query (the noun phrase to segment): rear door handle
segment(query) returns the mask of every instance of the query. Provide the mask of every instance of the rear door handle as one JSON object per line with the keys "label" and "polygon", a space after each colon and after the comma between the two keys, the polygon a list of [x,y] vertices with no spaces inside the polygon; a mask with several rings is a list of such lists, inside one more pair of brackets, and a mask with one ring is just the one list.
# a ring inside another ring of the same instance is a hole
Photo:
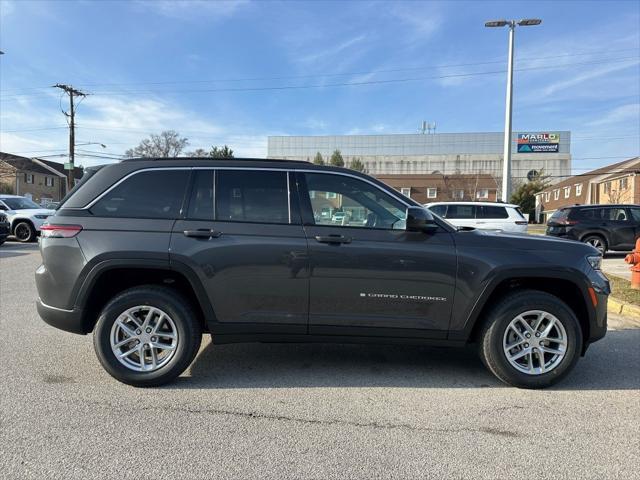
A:
{"label": "rear door handle", "polygon": [[330,235],[324,236],[320,235],[316,235],[315,240],[321,243],[340,244],[346,244],[351,243],[352,239],[350,237],[346,237],[341,235]]}
{"label": "rear door handle", "polygon": [[183,233],[186,237],[201,238],[207,238],[205,239],[213,238],[217,238],[221,236],[222,232],[217,231],[209,229],[199,229],[197,230],[184,230]]}

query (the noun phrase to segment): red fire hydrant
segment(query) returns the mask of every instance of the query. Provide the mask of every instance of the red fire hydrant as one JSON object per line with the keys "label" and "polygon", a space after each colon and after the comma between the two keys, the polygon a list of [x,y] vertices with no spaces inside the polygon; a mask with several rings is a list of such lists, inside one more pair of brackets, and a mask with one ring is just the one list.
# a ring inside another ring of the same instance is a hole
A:
{"label": "red fire hydrant", "polygon": [[636,241],[635,249],[629,254],[625,257],[624,261],[627,263],[632,265],[630,269],[632,273],[631,278],[631,289],[640,289],[640,237]]}

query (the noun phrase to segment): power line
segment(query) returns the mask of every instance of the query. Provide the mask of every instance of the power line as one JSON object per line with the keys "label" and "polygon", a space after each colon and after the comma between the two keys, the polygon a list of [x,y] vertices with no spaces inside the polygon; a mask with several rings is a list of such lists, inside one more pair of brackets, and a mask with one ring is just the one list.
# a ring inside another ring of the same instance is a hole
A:
{"label": "power line", "polygon": [[[428,65],[413,67],[397,67],[386,69],[332,73],[318,73],[294,75],[229,78],[197,80],[173,80],[146,82],[123,82],[101,83],[87,83],[83,84],[84,87],[107,86],[152,85],[189,84],[217,83],[230,82],[257,81],[283,80],[309,78],[366,75],[385,73],[392,73],[443,68],[451,68],[497,64],[504,64],[505,60],[496,60],[494,61],[472,62],[452,64]],[[639,51],[638,47],[621,49],[594,51],[568,53],[564,54],[536,57],[526,57],[526,61],[593,55],[610,55],[614,53],[633,51]],[[27,91],[32,90],[41,90],[49,87],[26,87],[24,88],[4,90],[4,92]]]}
{"label": "power line", "polygon": [[[459,78],[499,74],[506,73],[505,69],[492,71],[452,74],[377,80],[368,80],[352,82],[343,82],[302,85],[261,86],[253,87],[238,87],[182,90],[161,90],[151,91],[147,90],[131,91],[95,91],[92,95],[110,96],[129,95],[133,94],[140,95],[149,95],[177,93],[203,93],[226,92],[249,92],[274,91],[340,87],[347,86],[358,86],[377,85],[450,78]],[[627,62],[631,61],[638,62],[638,56],[587,62],[578,62],[555,65],[518,68],[513,71],[529,71],[558,69],[573,66]],[[19,97],[35,97],[43,95],[16,94],[0,96],[0,100]]]}

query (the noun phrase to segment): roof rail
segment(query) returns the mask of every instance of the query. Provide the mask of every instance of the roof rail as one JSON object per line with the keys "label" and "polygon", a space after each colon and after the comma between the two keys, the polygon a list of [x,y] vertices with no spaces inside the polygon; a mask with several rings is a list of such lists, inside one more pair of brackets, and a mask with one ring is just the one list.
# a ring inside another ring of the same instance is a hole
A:
{"label": "roof rail", "polygon": [[311,163],[303,160],[297,160],[279,159],[271,158],[267,159],[263,158],[239,158],[235,157],[229,158],[199,157],[136,157],[132,158],[128,158],[122,159],[122,162],[141,161],[184,161],[193,160],[224,161],[243,161],[266,162],[282,162],[302,164],[307,165]]}

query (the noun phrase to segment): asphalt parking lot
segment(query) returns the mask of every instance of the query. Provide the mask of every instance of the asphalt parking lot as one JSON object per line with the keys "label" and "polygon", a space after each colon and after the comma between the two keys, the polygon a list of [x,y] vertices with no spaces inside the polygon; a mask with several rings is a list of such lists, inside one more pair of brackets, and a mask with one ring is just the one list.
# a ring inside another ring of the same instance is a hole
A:
{"label": "asphalt parking lot", "polygon": [[526,391],[504,386],[487,373],[471,350],[414,347],[331,345],[243,345],[211,346],[207,337],[193,366],[173,385],[155,389],[136,389],[118,383],[102,370],[93,352],[91,338],[64,333],[45,325],[36,315],[33,273],[39,262],[38,246],[8,243],[0,247],[0,381],[0,470],[3,478],[334,478],[513,478],[640,478],[640,330],[611,330],[603,341],[593,345],[567,380],[546,391]]}

